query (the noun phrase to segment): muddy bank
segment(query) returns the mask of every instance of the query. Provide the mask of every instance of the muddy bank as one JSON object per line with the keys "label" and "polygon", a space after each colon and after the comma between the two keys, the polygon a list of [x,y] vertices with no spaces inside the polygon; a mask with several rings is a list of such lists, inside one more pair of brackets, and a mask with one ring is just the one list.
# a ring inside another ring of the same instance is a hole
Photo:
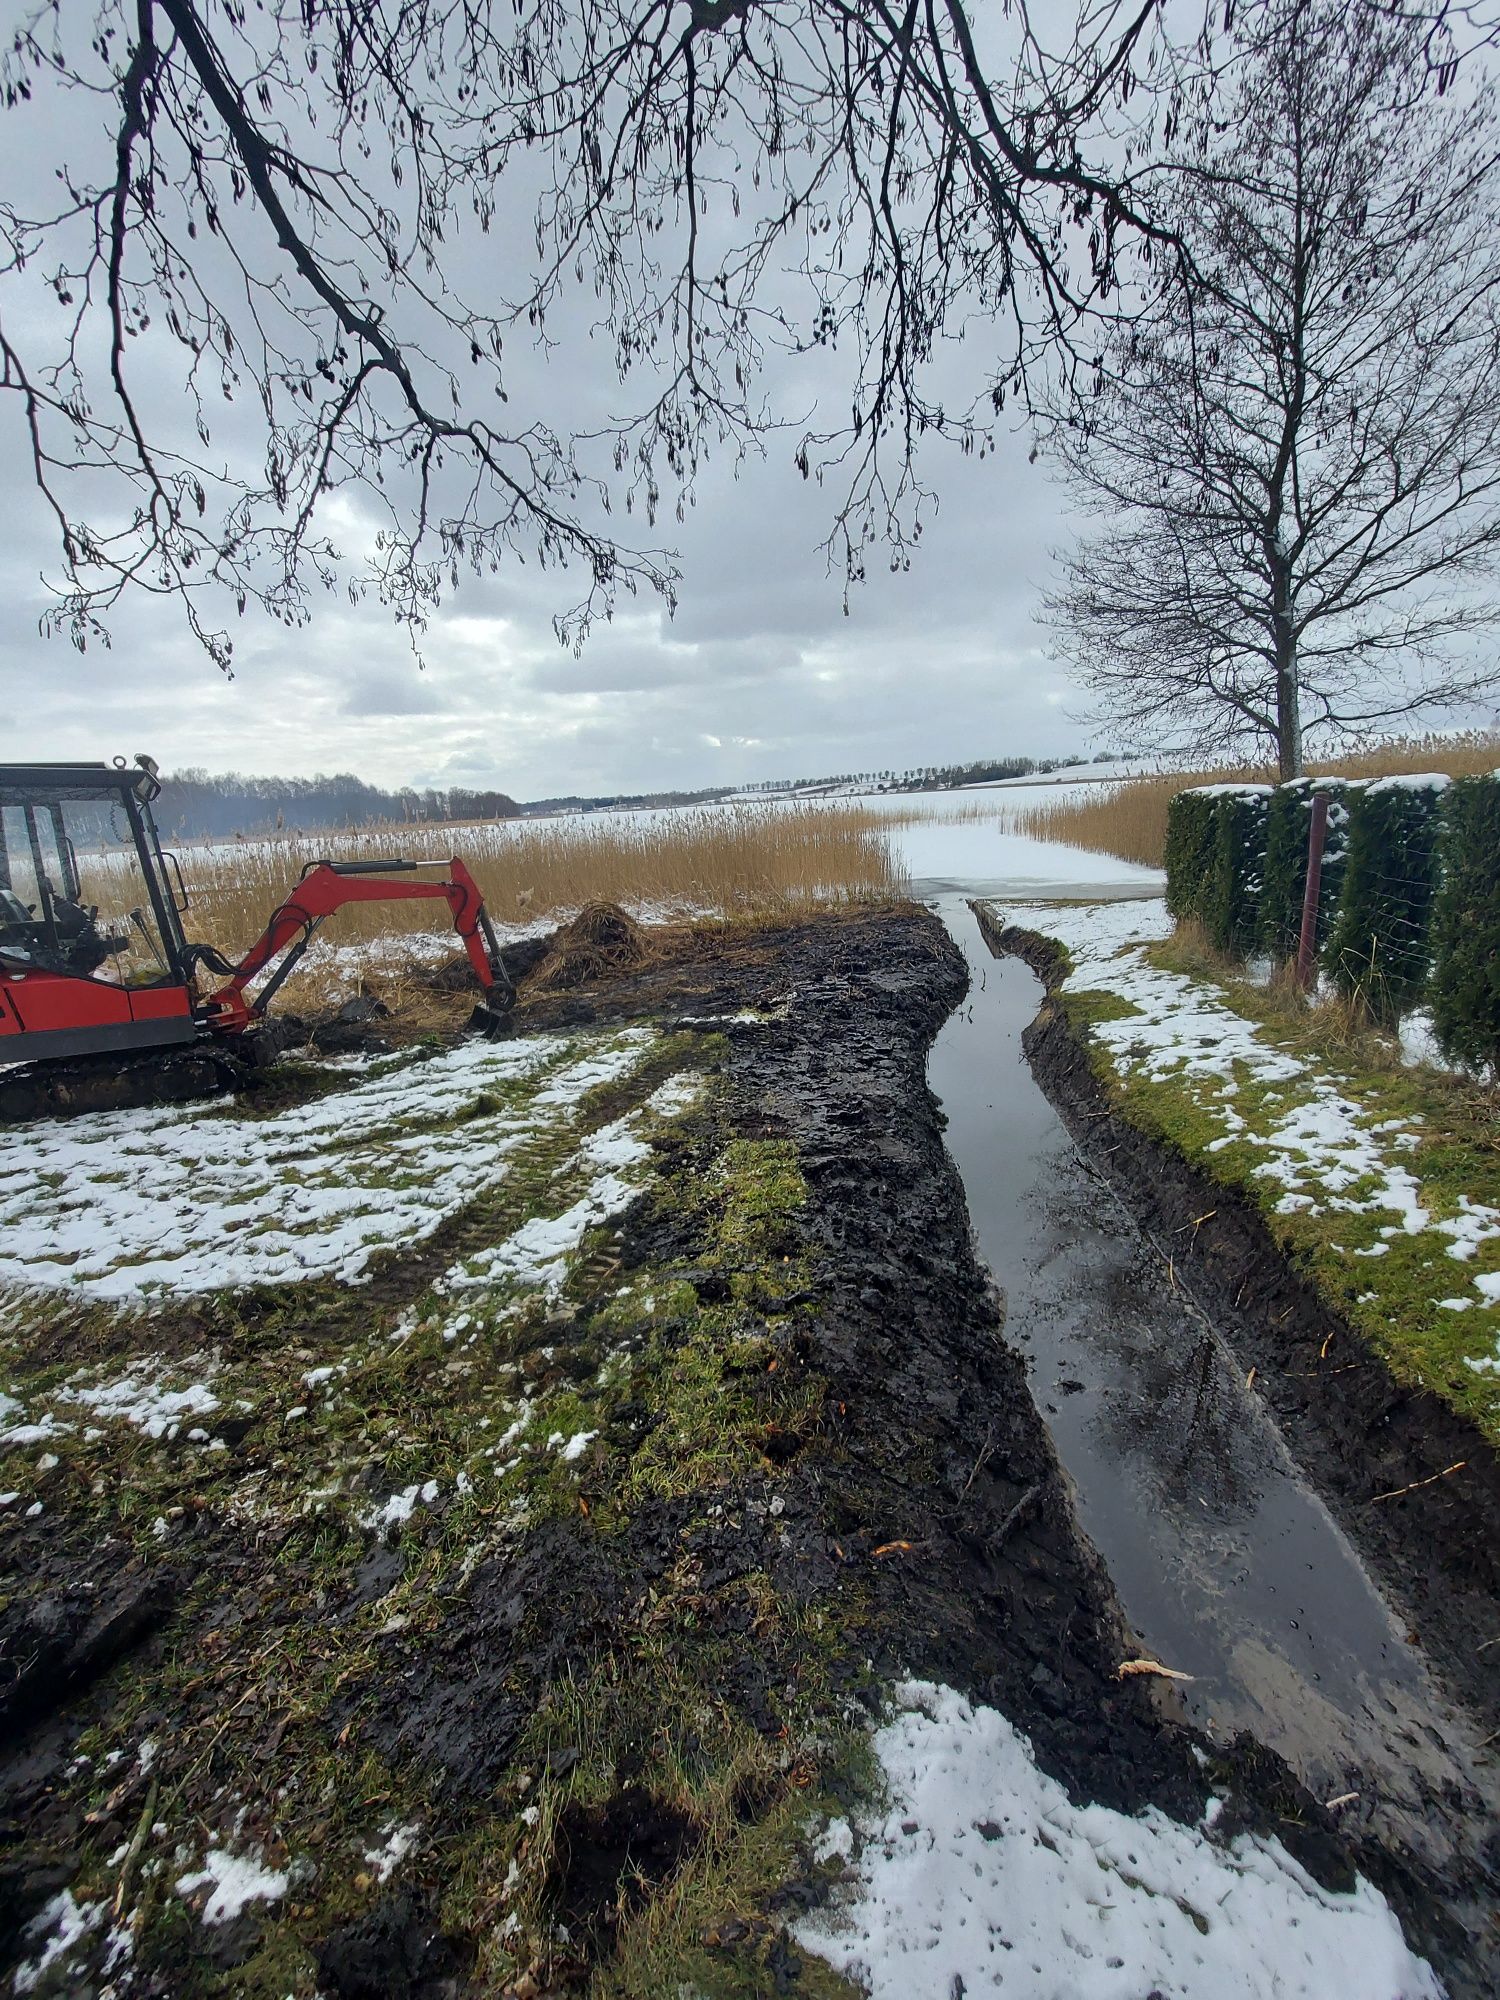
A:
{"label": "muddy bank", "polygon": [[[538,1023],[635,1017],[702,1020],[747,1001],[786,1009],[763,1024],[731,1021],[710,1153],[742,1138],[790,1144],[809,1193],[788,1254],[807,1261],[807,1280],[773,1356],[778,1400],[814,1384],[817,1403],[790,1428],[769,1410],[759,1442],[763,1475],[712,1494],[639,1509],[622,1544],[601,1547],[583,1522],[476,1575],[470,1617],[453,1623],[451,1669],[413,1655],[402,1669],[420,1688],[396,1728],[407,1740],[435,1743],[451,1777],[487,1784],[527,1701],[526,1686],[639,1615],[642,1598],[685,1552],[703,1571],[704,1614],[743,1639],[743,1609],[732,1611],[735,1580],[763,1571],[792,1603],[829,1608],[842,1627],[850,1686],[865,1675],[851,1663],[874,1652],[878,1677],[906,1670],[945,1679],[1023,1719],[1049,1769],[1092,1796],[1123,1805],[1151,1797],[1189,1811],[1201,1790],[1182,1745],[1161,1730],[1150,1696],[1113,1679],[1122,1644],[1107,1583],[1075,1532],[1064,1488],[1016,1359],[1002,1342],[997,1302],[969,1249],[966,1208],[922,1076],[927,1043],[964,989],[965,968],[936,924],[885,918],[767,933],[740,953],[659,967],[602,991],[554,997],[528,1010]],[[693,1215],[667,1203],[633,1215],[619,1250],[623,1271],[691,1268],[701,1248]],[[749,1651],[728,1664],[729,1690],[760,1727],[774,1724],[770,1690],[787,1664]],[[657,1413],[637,1407],[616,1412],[610,1449],[628,1459]],[[538,1638],[484,1664],[496,1617]],[[733,1275],[701,1274],[699,1300],[727,1295]],[[497,1705],[485,1683],[499,1675],[513,1692]]]}
{"label": "muddy bank", "polygon": [[[8,1514],[0,1530],[10,1583],[0,1645],[11,1732],[0,1762],[0,1877],[17,1912],[0,1963],[36,1962],[18,1929],[66,1889],[95,1924],[34,1990],[99,1991],[149,1995],[547,1994],[705,1992],[833,1994],[828,1969],[791,1944],[786,1923],[828,1889],[806,1840],[811,1808],[839,1806],[867,1780],[856,1725],[900,1672],[942,1679],[1001,1708],[1075,1797],[1198,1819],[1210,1788],[1229,1799],[1220,1826],[1274,1830],[1324,1882],[1348,1884],[1352,1857],[1329,1815],[1251,1743],[1200,1761],[1167,1696],[1115,1672],[1130,1646],[970,1244],[966,1205],[923,1074],[928,1043],[965,988],[965,965],[938,921],[910,909],[701,938],[631,974],[524,1004],[519,1030],[646,1022],[701,1094],[675,1124],[652,1130],[653,1179],[629,1209],[587,1237],[564,1282],[478,1324],[435,1289],[444,1264],[515,1229],[507,1183],[359,1287],[291,1286],[163,1315],[230,1363],[288,1356],[286,1392],[216,1421],[218,1452],[162,1435],[98,1472],[63,1439],[40,1516]],[[1455,1949],[1438,1884],[1380,1854],[1359,1857],[1439,1960]],[[220,1923],[203,1920],[205,1854],[253,1852],[267,1890]],[[652,1062],[594,1094],[584,1130],[598,1138],[660,1083]],[[520,1393],[539,1413],[524,1491],[503,1484]],[[360,1405],[320,1406],[305,1386],[325,1373],[358,1384]],[[37,1330],[38,1381],[56,1378],[58,1346]],[[109,1337],[155,1344],[163,1330],[145,1318]],[[533,1179],[548,1188],[567,1164],[548,1154]]]}
{"label": "muddy bank", "polygon": [[[1164,1274],[1184,1288],[1229,1340],[1305,1472],[1410,1619],[1427,1658],[1457,1694],[1493,1726],[1500,1722],[1500,1646],[1488,1645],[1500,1596],[1500,1458],[1475,1428],[1427,1391],[1403,1385],[1292,1266],[1250,1204],[1117,1113],[1090,1060],[1088,1043],[1050,996],[1022,1040],[1034,1072],[1090,1164],[1118,1194],[1158,1251]],[[975,908],[993,948],[1023,957],[1052,990],[1067,970],[1055,944],[1034,934],[1005,929],[982,907]]]}

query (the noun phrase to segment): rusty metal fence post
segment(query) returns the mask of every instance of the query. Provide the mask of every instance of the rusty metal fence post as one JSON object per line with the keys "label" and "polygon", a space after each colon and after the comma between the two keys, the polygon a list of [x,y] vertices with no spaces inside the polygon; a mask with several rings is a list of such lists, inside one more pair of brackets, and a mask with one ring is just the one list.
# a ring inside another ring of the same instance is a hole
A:
{"label": "rusty metal fence post", "polygon": [[1328,801],[1326,793],[1318,792],[1312,796],[1308,843],[1308,854],[1297,962],[1297,981],[1302,990],[1310,990],[1314,982],[1316,961],[1317,928],[1322,866],[1328,815]]}

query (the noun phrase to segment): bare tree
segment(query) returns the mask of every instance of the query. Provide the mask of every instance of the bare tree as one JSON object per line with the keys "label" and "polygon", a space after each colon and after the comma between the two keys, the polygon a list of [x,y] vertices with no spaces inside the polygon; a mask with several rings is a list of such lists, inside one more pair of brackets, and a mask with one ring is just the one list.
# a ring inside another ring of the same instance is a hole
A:
{"label": "bare tree", "polygon": [[[126,593],[143,590],[185,605],[197,633],[227,671],[231,617],[253,602],[290,625],[305,621],[315,585],[374,592],[414,631],[462,572],[517,558],[584,565],[588,586],[559,629],[574,638],[621,587],[673,588],[668,555],[618,544],[608,510],[681,497],[710,449],[746,450],[775,421],[756,386],[769,350],[844,345],[848,418],[801,437],[803,475],[841,466],[834,549],[853,578],[871,537],[888,536],[900,561],[922,525],[913,446],[930,430],[983,450],[1035,344],[1066,346],[1085,313],[1118,290],[1121,244],[1156,240],[1131,192],[1138,165],[1110,136],[1145,65],[1157,0],[1087,0],[1056,55],[1043,47],[1023,6],[986,42],[965,0],[551,0],[527,8],[474,0],[103,0],[93,10],[46,0],[16,30],[2,71],[12,163],[0,212],[0,387],[62,555],[50,625],[86,644]],[[578,346],[589,324],[613,354],[627,414],[579,425],[540,365],[556,340]],[[923,385],[936,342],[978,316],[987,358],[973,404],[949,409]],[[340,553],[328,497],[344,487],[383,517],[371,546]]]}
{"label": "bare tree", "polygon": [[1472,699],[1500,680],[1493,656],[1469,637],[1500,617],[1500,230],[1497,226],[1497,134],[1491,85],[1470,78],[1444,101],[1428,87],[1432,20],[1327,0],[1275,0],[1240,31],[1240,72],[1229,102],[1179,141],[1163,215],[1184,244],[1183,276],[1103,354],[1092,408],[1058,413],[1061,458],[1085,506],[1105,525],[1072,553],[1048,614],[1112,725],[1193,749],[1247,746],[1273,755],[1284,778],[1301,772],[1305,733],[1354,734]]}

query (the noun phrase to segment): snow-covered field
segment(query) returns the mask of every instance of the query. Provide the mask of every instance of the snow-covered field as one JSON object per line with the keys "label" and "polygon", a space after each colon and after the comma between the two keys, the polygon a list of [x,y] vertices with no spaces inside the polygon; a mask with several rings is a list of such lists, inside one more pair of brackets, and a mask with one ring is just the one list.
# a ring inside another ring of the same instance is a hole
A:
{"label": "snow-covered field", "polygon": [[1337,1992],[1362,2000],[1441,2000],[1443,1989],[1428,1964],[1412,1955],[1384,1898],[1362,1879],[1348,1895],[1323,1890],[1276,1840],[1242,1835],[1224,1844],[1213,1837],[1214,1800],[1199,1827],[1181,1826],[1153,1808],[1132,1818],[1099,1805],[1074,1806],[1062,1786],[1038,1769],[1028,1743],[998,1711],[970,1703],[949,1688],[913,1681],[896,1690],[896,1713],[873,1739],[890,1801],[827,1828],[821,1852],[847,1860],[848,1880],[839,1903],[801,1924],[798,1941],[859,1981],[874,2000],[940,2000],[992,1994],[1027,2000],[1326,2000]]}
{"label": "snow-covered field", "polygon": [[1079,896],[1086,891],[1156,895],[1164,883],[1160,873],[1108,855],[1038,839],[1009,829],[1002,818],[968,819],[948,824],[936,818],[893,828],[890,837],[916,890],[956,886],[971,894]]}
{"label": "snow-covered field", "polygon": [[[233,1362],[218,1350],[157,1353],[150,1310],[178,1296],[325,1278],[359,1287],[377,1251],[411,1251],[466,1204],[518,1181],[496,1234],[477,1250],[460,1247],[430,1279],[421,1311],[455,1357],[464,1355],[481,1325],[552,1304],[589,1232],[625,1210],[651,1178],[654,1136],[698,1101],[699,1073],[675,1073],[603,1126],[575,1129],[593,1091],[626,1081],[658,1044],[649,1028],[494,1045],[475,1042],[435,1055],[340,1068],[345,1089],[258,1120],[231,1105],[117,1113],[85,1122],[45,1121],[0,1139],[0,1274],[10,1291],[0,1330],[58,1293],[109,1302],[129,1316],[137,1351],[81,1364],[32,1393],[0,1375],[0,1450],[41,1452],[0,1497],[0,1507],[39,1514],[27,1475],[42,1487],[61,1450],[130,1434],[206,1453],[225,1450],[218,1432],[227,1417],[278,1403],[281,1424],[314,1432],[345,1406],[355,1381],[377,1379],[396,1350],[377,1328],[352,1321],[352,1343],[311,1369],[283,1342]],[[342,1472],[319,1491],[317,1506],[353,1506],[363,1526],[383,1533],[439,1499],[525,1484],[535,1463],[576,1460],[590,1439],[571,1422],[554,1429],[555,1398],[530,1393],[517,1378],[511,1397],[496,1402],[439,1481],[428,1471],[370,1508],[343,1491]],[[417,1329],[415,1311],[397,1325],[396,1347]]]}
{"label": "snow-covered field", "polygon": [[[561,817],[597,836],[621,831],[635,841],[654,827],[677,827],[685,818],[749,812],[812,814],[856,805],[892,822],[891,836],[913,875],[937,874],[981,878],[1016,874],[1042,881],[1052,879],[1095,880],[1098,871],[1130,866],[1106,856],[1090,856],[1097,873],[1084,876],[1068,857],[1077,851],[1025,839],[1018,857],[1026,866],[996,865],[995,840],[1024,838],[1004,833],[1017,809],[1040,798],[1052,803],[1099,797],[1109,784],[1134,773],[1124,768],[1118,774],[1005,781],[1000,785],[931,792],[826,794],[807,798],[727,800],[686,807],[603,811]],[[335,856],[369,850],[369,832],[307,835],[264,835],[237,842],[201,843],[183,848],[185,862],[240,856],[254,858],[315,844]],[[556,823],[545,817],[420,829],[424,838],[437,831],[460,856],[497,849],[534,828]],[[536,926],[513,926],[510,935],[527,935]],[[940,831],[951,837],[930,845],[927,837]],[[400,847],[399,829],[393,830],[392,844]],[[1053,866],[1039,851],[1060,859]]]}
{"label": "snow-covered field", "polygon": [[123,1111],[0,1130],[0,1283],[48,1287],[117,1300],[272,1283],[324,1274],[357,1282],[377,1249],[409,1248],[432,1233],[444,1218],[504,1178],[516,1147],[568,1122],[582,1093],[630,1071],[653,1039],[647,1030],[628,1030],[581,1050],[563,1036],[542,1036],[506,1043],[469,1042],[429,1058],[410,1056],[374,1063],[329,1096],[260,1118],[222,1104]]}

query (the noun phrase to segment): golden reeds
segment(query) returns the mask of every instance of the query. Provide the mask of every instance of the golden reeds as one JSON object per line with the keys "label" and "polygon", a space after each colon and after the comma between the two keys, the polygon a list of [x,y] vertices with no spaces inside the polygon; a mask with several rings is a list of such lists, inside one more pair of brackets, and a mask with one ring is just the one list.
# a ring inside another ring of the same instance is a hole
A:
{"label": "golden reeds", "polygon": [[[1244,765],[1123,780],[1117,788],[1099,787],[1099,795],[1076,800],[1056,799],[1012,807],[1008,821],[1016,830],[1155,867],[1162,865],[1169,802],[1181,790],[1205,783],[1274,781],[1274,769]],[[1500,736],[1490,733],[1416,740],[1308,765],[1309,774],[1370,777],[1440,770],[1454,777],[1491,771],[1500,765]]]}
{"label": "golden reeds", "polygon": [[[377,825],[336,833],[269,835],[178,850],[191,901],[186,927],[235,957],[247,949],[306,864],[320,858],[372,860],[398,856],[424,862],[459,856],[473,873],[494,919],[502,926],[569,914],[592,902],[610,902],[660,916],[752,914],[895,898],[905,886],[881,816],[861,808],[745,808],[471,824]],[[328,924],[328,939],[341,943],[447,929],[446,910],[436,900],[369,904],[349,908]]]}

